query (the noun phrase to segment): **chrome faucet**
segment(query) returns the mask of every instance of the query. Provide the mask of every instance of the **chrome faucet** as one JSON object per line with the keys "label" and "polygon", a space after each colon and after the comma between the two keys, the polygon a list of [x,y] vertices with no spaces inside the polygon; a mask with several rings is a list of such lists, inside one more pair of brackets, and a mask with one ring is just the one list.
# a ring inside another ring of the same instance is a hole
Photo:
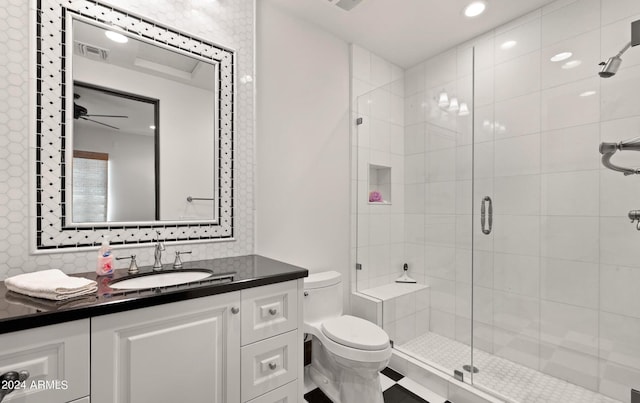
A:
{"label": "chrome faucet", "polygon": [[154,271],[158,271],[162,270],[162,263],[161,261],[162,253],[165,249],[164,243],[159,240],[160,232],[156,230],[157,236],[157,241],[154,250],[154,255],[155,261],[154,259],[153,269]]}

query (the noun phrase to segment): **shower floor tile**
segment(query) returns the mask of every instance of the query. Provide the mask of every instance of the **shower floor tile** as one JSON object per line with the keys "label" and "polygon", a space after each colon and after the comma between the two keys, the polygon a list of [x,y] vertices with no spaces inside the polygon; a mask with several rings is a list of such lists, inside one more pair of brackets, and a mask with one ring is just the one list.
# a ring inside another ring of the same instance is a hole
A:
{"label": "shower floor tile", "polygon": [[[385,403],[452,403],[447,400],[397,372],[387,367],[381,371],[380,380]],[[330,399],[318,388],[310,388],[308,376],[305,374],[305,390],[309,390],[304,395],[305,402],[312,403],[332,403]]]}
{"label": "shower floor tile", "polygon": [[[501,395],[514,402],[525,403],[543,403],[552,402],[575,403],[620,403],[620,402],[576,385],[493,355],[474,348],[474,366],[478,368],[480,372],[473,375],[473,382],[478,386]],[[455,369],[462,370],[462,366],[470,364],[471,347],[467,345],[437,334],[428,332],[396,347],[400,350],[416,358],[451,372]],[[472,374],[464,370],[465,379]]]}

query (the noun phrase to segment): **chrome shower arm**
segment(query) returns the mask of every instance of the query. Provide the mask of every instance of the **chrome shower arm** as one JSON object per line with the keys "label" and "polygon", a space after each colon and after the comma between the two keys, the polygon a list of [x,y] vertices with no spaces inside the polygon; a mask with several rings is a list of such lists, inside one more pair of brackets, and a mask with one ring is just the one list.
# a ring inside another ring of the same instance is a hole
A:
{"label": "chrome shower arm", "polygon": [[617,166],[610,161],[613,155],[618,151],[628,150],[635,151],[640,151],[640,142],[638,142],[638,137],[627,141],[616,143],[601,143],[599,148],[602,155],[602,164],[609,169],[619,172],[621,172],[626,176],[636,174],[640,174],[640,168],[628,168]]}
{"label": "chrome shower arm", "polygon": [[615,56],[619,58],[620,57],[631,47],[631,41],[630,41],[618,52],[619,53]]}

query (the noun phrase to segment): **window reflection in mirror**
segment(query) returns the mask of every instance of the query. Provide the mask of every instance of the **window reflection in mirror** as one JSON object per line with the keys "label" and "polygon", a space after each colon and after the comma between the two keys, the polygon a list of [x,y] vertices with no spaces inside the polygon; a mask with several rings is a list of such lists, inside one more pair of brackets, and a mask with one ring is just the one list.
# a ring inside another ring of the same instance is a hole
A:
{"label": "window reflection in mirror", "polygon": [[[187,221],[215,220],[216,202],[216,88],[217,65],[127,36],[107,35],[108,29],[74,18],[72,23],[73,45],[72,65],[73,93],[80,96],[73,101],[85,110],[74,108],[72,150],[109,153],[106,222]],[[92,222],[76,215],[76,207],[72,206],[74,223]],[[90,147],[87,142],[94,144],[101,143],[102,147]],[[123,117],[96,116],[98,115],[127,116]],[[144,112],[143,104],[151,108]],[[73,203],[79,203],[74,194]],[[196,199],[188,202],[189,196]],[[73,187],[77,182],[72,178]]]}

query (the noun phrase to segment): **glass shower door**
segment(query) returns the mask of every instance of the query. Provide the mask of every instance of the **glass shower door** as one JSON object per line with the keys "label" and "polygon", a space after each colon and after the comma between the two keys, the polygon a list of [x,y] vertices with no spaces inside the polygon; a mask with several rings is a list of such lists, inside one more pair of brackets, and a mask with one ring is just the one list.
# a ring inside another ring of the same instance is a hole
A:
{"label": "glass shower door", "polygon": [[468,47],[448,52],[435,63],[425,63],[406,72],[404,79],[375,89],[358,97],[356,134],[354,144],[355,167],[354,190],[356,199],[357,243],[355,254],[360,269],[356,271],[356,290],[382,305],[380,323],[394,341],[394,348],[452,376],[457,373],[470,383],[472,378],[472,296],[473,244],[472,238],[473,202],[473,49]]}

